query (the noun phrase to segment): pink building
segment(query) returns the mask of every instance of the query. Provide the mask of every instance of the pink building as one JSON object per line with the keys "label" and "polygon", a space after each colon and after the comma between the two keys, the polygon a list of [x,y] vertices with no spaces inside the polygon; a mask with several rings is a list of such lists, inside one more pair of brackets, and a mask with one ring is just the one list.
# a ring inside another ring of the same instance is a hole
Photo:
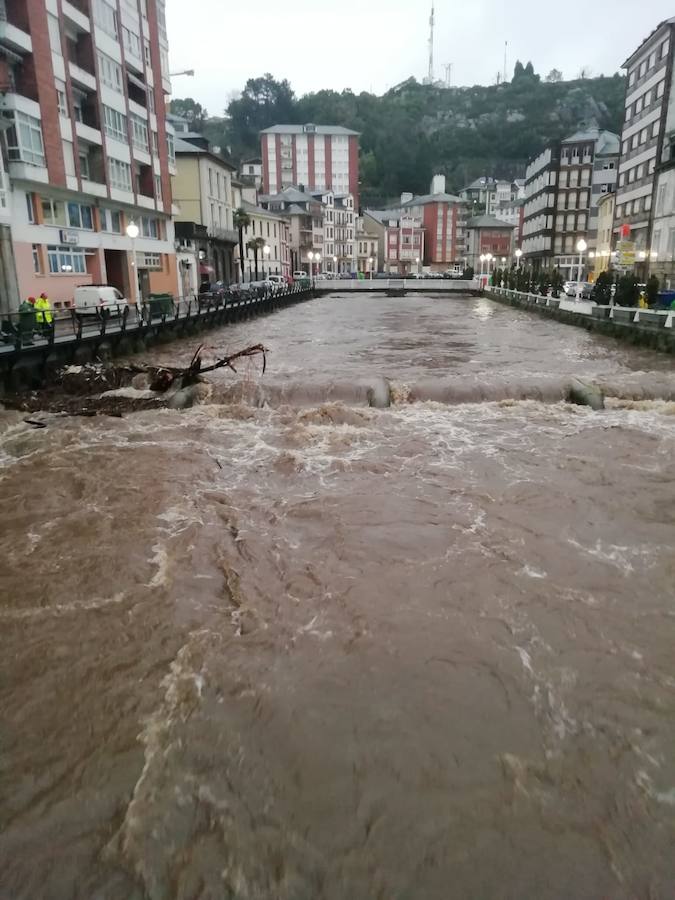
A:
{"label": "pink building", "polygon": [[386,273],[397,274],[403,277],[420,271],[424,258],[425,236],[422,220],[418,218],[413,218],[403,214],[391,213],[397,217],[383,221],[385,228],[384,260]]}

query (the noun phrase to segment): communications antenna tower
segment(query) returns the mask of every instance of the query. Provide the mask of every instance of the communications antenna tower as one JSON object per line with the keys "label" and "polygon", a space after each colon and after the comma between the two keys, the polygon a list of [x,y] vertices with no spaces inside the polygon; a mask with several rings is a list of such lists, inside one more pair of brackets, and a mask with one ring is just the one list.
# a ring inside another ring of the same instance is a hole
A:
{"label": "communications antenna tower", "polygon": [[430,19],[429,22],[430,27],[429,48],[429,61],[428,84],[433,85],[434,83],[434,37],[435,13],[434,2],[432,2]]}

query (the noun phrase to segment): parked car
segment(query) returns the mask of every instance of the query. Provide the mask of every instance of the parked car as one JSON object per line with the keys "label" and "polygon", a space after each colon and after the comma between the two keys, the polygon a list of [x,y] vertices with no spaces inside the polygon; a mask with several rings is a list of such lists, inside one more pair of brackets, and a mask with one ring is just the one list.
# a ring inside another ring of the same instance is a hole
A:
{"label": "parked car", "polygon": [[107,285],[83,285],[75,288],[73,300],[76,314],[80,316],[110,316],[123,315],[129,305],[128,301],[117,288]]}
{"label": "parked car", "polygon": [[576,283],[570,284],[570,288],[565,292],[568,297],[576,299],[577,298],[587,300],[591,299],[595,288],[594,284],[587,282],[583,282],[581,283]]}
{"label": "parked car", "polygon": [[563,291],[566,296],[576,296],[576,290],[578,282],[574,281],[565,281],[563,287]]}
{"label": "parked car", "polygon": [[285,280],[283,275],[272,274],[267,277],[266,281],[273,285],[285,285]]}
{"label": "parked car", "polygon": [[293,271],[293,280],[300,280],[309,279],[309,276],[307,272],[301,270]]}

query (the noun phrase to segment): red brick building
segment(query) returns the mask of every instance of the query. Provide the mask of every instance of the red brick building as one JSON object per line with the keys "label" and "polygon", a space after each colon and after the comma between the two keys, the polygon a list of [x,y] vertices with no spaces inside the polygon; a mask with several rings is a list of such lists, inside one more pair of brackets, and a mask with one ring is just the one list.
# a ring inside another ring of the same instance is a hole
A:
{"label": "red brick building", "polygon": [[414,198],[403,205],[403,210],[414,218],[421,220],[425,233],[423,265],[433,271],[443,272],[456,265],[462,267],[466,253],[466,237],[467,207],[459,197],[445,193],[444,188],[440,192]]}
{"label": "red brick building", "polygon": [[469,219],[467,223],[467,264],[477,272],[481,269],[480,256],[491,254],[497,266],[501,266],[504,258],[506,266],[511,264],[514,250],[514,233],[516,226],[503,221],[493,216],[486,215]]}

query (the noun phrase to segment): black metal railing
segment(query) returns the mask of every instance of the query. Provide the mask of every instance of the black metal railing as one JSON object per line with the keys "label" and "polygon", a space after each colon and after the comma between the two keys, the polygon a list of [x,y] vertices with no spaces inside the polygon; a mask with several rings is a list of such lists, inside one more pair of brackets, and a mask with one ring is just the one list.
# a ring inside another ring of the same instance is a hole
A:
{"label": "black metal railing", "polygon": [[283,302],[311,291],[311,283],[285,285],[266,284],[233,286],[226,289],[202,292],[187,299],[176,299],[170,295],[153,295],[139,306],[125,302],[95,306],[72,307],[65,309],[31,309],[3,315],[0,320],[0,352],[53,346],[87,339],[122,335],[192,320],[211,322],[224,321],[228,315],[252,314],[273,308],[273,304]]}

